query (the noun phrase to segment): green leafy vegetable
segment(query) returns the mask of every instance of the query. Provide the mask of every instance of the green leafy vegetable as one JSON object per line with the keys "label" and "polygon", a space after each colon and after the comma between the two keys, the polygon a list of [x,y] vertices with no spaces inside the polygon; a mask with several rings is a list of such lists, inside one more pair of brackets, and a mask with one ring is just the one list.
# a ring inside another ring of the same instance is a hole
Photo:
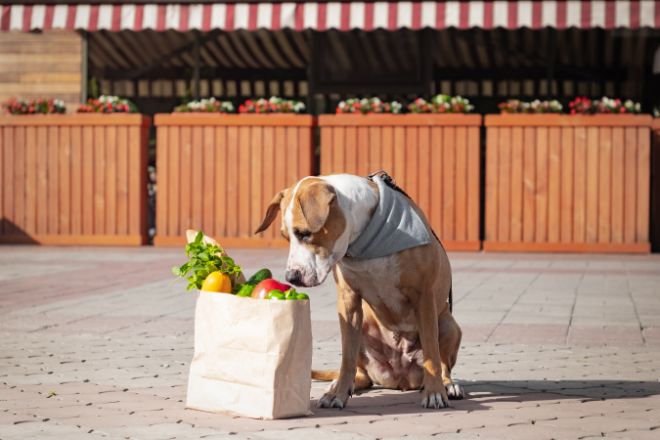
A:
{"label": "green leafy vegetable", "polygon": [[216,245],[204,243],[204,234],[200,231],[192,242],[188,243],[185,248],[185,252],[189,260],[181,266],[172,268],[172,272],[175,276],[187,279],[188,283],[187,290],[190,290],[194,288],[201,289],[203,283],[207,276],[212,272],[219,271],[229,276],[237,275],[241,273],[241,267],[236,265],[233,259],[223,254],[223,249]]}

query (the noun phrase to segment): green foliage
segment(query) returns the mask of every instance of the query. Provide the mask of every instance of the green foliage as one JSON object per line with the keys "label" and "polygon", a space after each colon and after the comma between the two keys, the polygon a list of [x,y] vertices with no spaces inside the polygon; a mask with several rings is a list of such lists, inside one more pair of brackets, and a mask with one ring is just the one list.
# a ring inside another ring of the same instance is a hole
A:
{"label": "green foliage", "polygon": [[204,235],[200,230],[192,242],[187,244],[185,248],[185,252],[189,260],[181,266],[172,268],[172,273],[176,276],[187,279],[188,283],[187,290],[190,290],[194,288],[201,289],[203,283],[207,276],[212,272],[219,271],[230,276],[241,274],[241,267],[236,265],[233,259],[223,254],[223,249],[216,245],[208,244],[203,241]]}

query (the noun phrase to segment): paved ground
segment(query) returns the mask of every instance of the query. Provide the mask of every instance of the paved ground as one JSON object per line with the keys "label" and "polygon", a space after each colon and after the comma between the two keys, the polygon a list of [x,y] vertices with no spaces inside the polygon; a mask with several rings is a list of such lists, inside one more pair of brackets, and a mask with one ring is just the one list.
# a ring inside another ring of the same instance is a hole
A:
{"label": "paved ground", "polygon": [[[186,376],[192,353],[193,308],[196,294],[184,292],[183,283],[172,281],[169,268],[182,260],[181,250],[165,249],[49,248],[0,246],[0,439],[59,438],[164,439],[168,438],[339,439],[409,438],[490,439],[610,438],[660,439],[660,256],[604,256],[451,254],[455,275],[455,315],[465,334],[455,375],[469,392],[469,398],[441,411],[421,410],[419,393],[373,390],[351,399],[346,410],[314,410],[314,416],[292,420],[262,421],[184,410]],[[314,367],[336,367],[339,363],[339,345],[333,286],[330,282],[311,291],[314,332]],[[281,277],[286,254],[282,251],[237,250],[230,253],[249,271],[268,265]],[[312,400],[319,398],[326,384],[313,383]]]}

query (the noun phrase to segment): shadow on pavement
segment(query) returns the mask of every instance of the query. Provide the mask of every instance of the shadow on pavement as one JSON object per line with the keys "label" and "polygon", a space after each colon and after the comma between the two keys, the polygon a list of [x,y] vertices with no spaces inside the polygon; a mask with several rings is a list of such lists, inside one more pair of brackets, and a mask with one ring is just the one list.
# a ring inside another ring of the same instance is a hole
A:
{"label": "shadow on pavement", "polygon": [[[449,411],[470,411],[490,410],[493,405],[502,402],[525,403],[564,400],[575,400],[583,402],[617,399],[641,398],[660,394],[660,382],[646,381],[586,380],[529,380],[505,380],[503,381],[488,381],[460,382],[467,394],[467,398],[463,400],[451,400]],[[316,408],[317,399],[311,402],[315,418],[340,417],[353,413],[364,415],[408,414],[429,411],[420,407],[421,395],[419,391],[398,391],[375,388],[350,398],[347,406],[344,410]]]}

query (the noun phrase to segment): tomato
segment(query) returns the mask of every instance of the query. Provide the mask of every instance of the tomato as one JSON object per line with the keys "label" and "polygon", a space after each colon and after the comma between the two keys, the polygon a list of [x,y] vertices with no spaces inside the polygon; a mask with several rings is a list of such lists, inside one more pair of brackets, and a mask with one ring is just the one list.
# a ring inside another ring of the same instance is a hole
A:
{"label": "tomato", "polygon": [[252,292],[252,298],[264,299],[271,290],[279,290],[280,292],[284,292],[291,288],[289,285],[281,283],[276,280],[270,278],[264,280],[257,284]]}

